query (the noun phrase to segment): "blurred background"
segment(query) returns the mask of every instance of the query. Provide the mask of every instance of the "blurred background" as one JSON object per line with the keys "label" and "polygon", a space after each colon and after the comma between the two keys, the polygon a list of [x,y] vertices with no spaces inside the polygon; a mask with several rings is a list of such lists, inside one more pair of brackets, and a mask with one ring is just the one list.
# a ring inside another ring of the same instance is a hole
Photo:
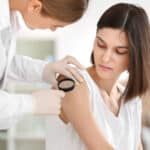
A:
{"label": "blurred background", "polygon": [[[77,22],[62,29],[59,29],[54,33],[48,30],[43,31],[37,30],[31,31],[25,28],[18,34],[17,43],[17,52],[18,54],[30,56],[36,58],[45,60],[54,61],[62,58],[67,55],[73,55],[86,67],[90,65],[90,56],[96,31],[96,23],[103,12],[107,8],[113,4],[120,2],[127,2],[134,3],[141,6],[145,8],[150,16],[150,12],[149,5],[150,7],[150,2],[146,0],[128,0],[124,1],[114,0],[91,0],[88,9],[83,17]],[[45,150],[45,134],[46,128],[45,121],[45,117],[26,116],[20,120],[15,126],[8,130],[0,131],[0,150]],[[144,148],[144,150],[150,150],[150,115],[149,111],[150,109],[150,105],[148,101],[149,100],[150,92],[144,97],[143,110],[143,126],[142,137]],[[5,90],[10,92],[25,93],[31,93],[31,92],[49,85],[41,84],[36,84],[32,85],[25,83],[18,83],[10,81],[7,85]],[[22,22],[22,27],[24,25],[20,18],[20,22]]]}

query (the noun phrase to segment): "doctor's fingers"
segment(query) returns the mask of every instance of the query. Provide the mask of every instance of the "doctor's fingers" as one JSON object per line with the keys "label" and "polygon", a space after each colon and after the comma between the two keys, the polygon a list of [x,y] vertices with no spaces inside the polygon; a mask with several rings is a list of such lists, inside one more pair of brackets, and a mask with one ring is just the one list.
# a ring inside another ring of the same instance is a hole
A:
{"label": "doctor's fingers", "polygon": [[63,91],[55,90],[51,89],[50,92],[51,96],[51,100],[49,99],[50,100],[46,102],[47,104],[45,108],[45,112],[52,114],[54,114],[59,115],[61,111],[61,102],[62,98],[66,95],[65,94]]}
{"label": "doctor's fingers", "polygon": [[72,64],[76,66],[77,68],[82,69],[86,69],[82,66],[84,65],[81,65],[77,59],[72,56],[67,56],[62,60],[66,62],[64,63],[71,64]]}
{"label": "doctor's fingers", "polygon": [[78,68],[73,67],[68,65],[67,67],[66,65],[66,69],[71,76],[72,80],[73,78],[77,84],[80,83],[82,83],[84,81],[83,77],[79,72],[77,69]]}
{"label": "doctor's fingers", "polygon": [[54,89],[51,89],[51,90],[54,94],[55,95],[56,95],[61,98],[63,98],[65,95],[66,94],[62,91]]}
{"label": "doctor's fingers", "polygon": [[[77,76],[76,78],[74,76],[72,72],[69,70],[72,70],[68,68],[70,68],[69,64],[68,66],[67,65],[63,66],[60,73],[66,77],[73,79],[78,85],[79,83],[79,82],[78,80],[80,80],[81,80],[80,82],[83,80],[80,78],[82,77],[78,77],[80,79],[77,80],[77,78],[76,80]],[[81,75],[76,75],[79,76]],[[76,74],[77,74],[77,73],[76,72]]]}

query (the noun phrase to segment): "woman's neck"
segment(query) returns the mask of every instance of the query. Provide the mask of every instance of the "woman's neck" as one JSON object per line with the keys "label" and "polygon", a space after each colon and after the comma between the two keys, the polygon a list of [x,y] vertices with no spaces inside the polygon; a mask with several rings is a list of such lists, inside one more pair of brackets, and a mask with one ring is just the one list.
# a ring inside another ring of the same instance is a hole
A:
{"label": "woman's neck", "polygon": [[112,80],[104,79],[100,79],[100,78],[96,72],[95,68],[93,67],[89,68],[88,67],[88,71],[91,76],[97,85],[101,90],[101,94],[103,98],[105,103],[110,111],[113,113],[114,113],[114,115],[118,116],[121,104],[121,101],[119,101],[121,94],[120,96],[120,91],[118,89],[115,85],[116,85],[115,82],[116,84],[116,79]]}
{"label": "woman's neck", "polygon": [[100,79],[100,78],[96,72],[97,71],[93,68],[95,67],[92,67],[88,68],[88,70],[90,74],[95,81],[99,88],[100,88],[106,91],[109,96],[111,92],[114,85],[116,81],[116,79],[112,80],[113,79],[107,80],[109,79]]}

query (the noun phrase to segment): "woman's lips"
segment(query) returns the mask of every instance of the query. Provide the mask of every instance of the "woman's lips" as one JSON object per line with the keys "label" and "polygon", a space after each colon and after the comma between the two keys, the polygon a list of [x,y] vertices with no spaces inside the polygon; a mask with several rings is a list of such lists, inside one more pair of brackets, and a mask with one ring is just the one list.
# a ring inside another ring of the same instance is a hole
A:
{"label": "woman's lips", "polygon": [[112,70],[112,68],[104,65],[99,64],[101,65],[98,66],[102,69],[107,71],[108,70]]}

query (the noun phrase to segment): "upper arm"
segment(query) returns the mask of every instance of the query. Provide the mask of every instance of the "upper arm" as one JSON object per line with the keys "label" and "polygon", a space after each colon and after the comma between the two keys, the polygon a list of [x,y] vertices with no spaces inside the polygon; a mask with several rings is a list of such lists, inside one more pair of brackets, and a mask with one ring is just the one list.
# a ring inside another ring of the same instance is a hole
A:
{"label": "upper arm", "polygon": [[112,149],[111,145],[107,142],[102,133],[100,129],[97,124],[92,112],[90,101],[90,98],[89,91],[85,82],[81,84],[77,86],[76,86],[74,90],[70,92],[66,93],[62,103],[63,110],[69,121],[75,129],[79,135],[82,139],[89,150],[98,150],[101,148],[103,148],[103,150],[112,150]]}

